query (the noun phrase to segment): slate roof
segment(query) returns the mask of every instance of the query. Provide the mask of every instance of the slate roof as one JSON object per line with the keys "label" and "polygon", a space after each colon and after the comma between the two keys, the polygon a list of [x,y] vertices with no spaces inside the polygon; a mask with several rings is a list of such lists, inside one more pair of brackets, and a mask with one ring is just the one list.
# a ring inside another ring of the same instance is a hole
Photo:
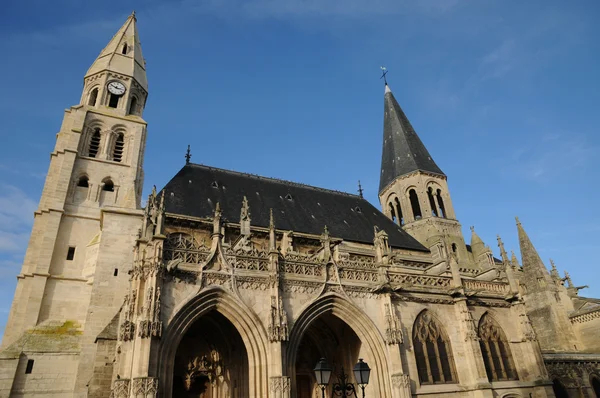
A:
{"label": "slate roof", "polygon": [[384,99],[384,129],[382,158],[379,193],[396,178],[403,175],[419,170],[433,173],[441,175],[445,175],[435,162],[418,136],[408,119],[399,105],[387,84]]}
{"label": "slate roof", "polygon": [[246,196],[249,203],[251,224],[255,226],[269,227],[269,211],[272,207],[276,229],[320,235],[327,225],[331,236],[349,241],[373,243],[375,225],[388,233],[390,246],[427,252],[428,250],[367,201],[356,195],[270,178],[189,163],[185,165],[164,187],[166,213],[212,219],[216,203],[220,203],[224,219],[229,222],[239,223],[243,197]]}

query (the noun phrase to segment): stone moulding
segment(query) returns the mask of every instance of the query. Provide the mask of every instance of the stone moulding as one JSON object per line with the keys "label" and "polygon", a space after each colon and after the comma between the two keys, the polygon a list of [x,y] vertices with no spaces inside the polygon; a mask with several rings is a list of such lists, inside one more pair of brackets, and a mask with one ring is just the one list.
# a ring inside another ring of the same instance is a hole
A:
{"label": "stone moulding", "polygon": [[591,321],[595,319],[600,318],[600,309],[599,309],[586,313],[577,315],[570,318],[571,323],[583,323]]}

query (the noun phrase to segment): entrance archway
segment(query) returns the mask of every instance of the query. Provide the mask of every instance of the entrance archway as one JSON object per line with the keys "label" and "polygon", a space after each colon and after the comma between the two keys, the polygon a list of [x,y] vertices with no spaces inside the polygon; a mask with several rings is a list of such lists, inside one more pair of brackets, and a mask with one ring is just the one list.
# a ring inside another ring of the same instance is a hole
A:
{"label": "entrance archway", "polygon": [[222,315],[215,311],[211,311],[196,321],[181,340],[175,358],[173,380],[172,396],[180,398],[235,398],[248,395],[247,389],[248,383],[248,356],[240,335],[232,324]]}
{"label": "entrance archway", "polygon": [[[361,349],[361,341],[353,330],[340,319],[330,314],[324,314],[313,322],[304,335],[300,343],[296,363],[296,398],[314,398],[314,390],[320,390],[314,377],[313,369],[320,358],[326,358],[333,369],[332,382],[336,381],[338,373],[342,370],[351,377],[353,365],[358,361]],[[331,396],[330,389],[325,396]]]}
{"label": "entrance archway", "polygon": [[[387,397],[391,396],[390,374],[386,354],[385,343],[379,330],[370,318],[360,309],[346,299],[335,294],[327,294],[306,307],[295,322],[290,334],[286,357],[288,374],[292,379],[292,398],[305,398],[301,394],[306,394],[308,389],[314,388],[314,376],[312,370],[321,356],[325,356],[331,365],[335,361],[339,369],[342,365],[353,381],[352,368],[359,357],[369,364],[372,370],[371,379],[366,391],[368,396],[376,396]],[[345,345],[330,345],[330,341],[338,341]]]}
{"label": "entrance archway", "polygon": [[[160,346],[156,355],[157,373],[160,379],[158,396],[166,398],[177,397],[173,393],[175,388],[174,377],[178,371],[176,369],[176,359],[180,345],[184,337],[206,316],[207,322],[216,322],[227,330],[231,325],[242,340],[247,359],[247,384],[245,388],[246,394],[241,396],[251,398],[263,398],[268,396],[268,369],[263,365],[268,362],[266,349],[267,343],[266,332],[260,320],[255,313],[239,300],[219,287],[210,287],[191,299],[174,311],[175,315],[170,320],[160,341]],[[229,322],[229,327],[223,319]]]}

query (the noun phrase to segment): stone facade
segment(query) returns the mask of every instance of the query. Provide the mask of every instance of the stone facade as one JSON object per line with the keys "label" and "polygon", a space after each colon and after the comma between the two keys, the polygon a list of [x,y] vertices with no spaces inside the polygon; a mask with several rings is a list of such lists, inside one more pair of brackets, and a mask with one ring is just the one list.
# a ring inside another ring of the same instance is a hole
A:
{"label": "stone facade", "polygon": [[[168,211],[184,188],[153,189],[143,210],[140,206],[146,126],[141,116],[148,91],[135,17],[130,17],[87,72],[81,103],[66,111],[40,202],[0,354],[0,397],[198,397],[309,398],[322,396],[311,369],[324,356],[337,373],[350,371],[360,357],[373,368],[365,396],[398,398],[435,396],[472,397],[592,397],[600,395],[600,300],[581,297],[569,278],[547,270],[518,221],[522,267],[514,255],[510,259],[498,237],[501,259],[496,259],[472,228],[471,244],[467,246],[454,211],[445,174],[433,163],[434,172],[417,168],[397,176],[380,190],[383,213],[391,219],[368,226],[372,240],[349,239],[325,218],[321,232],[285,229],[294,214],[270,211],[245,196],[225,207],[217,201],[205,215]],[[360,197],[295,184],[294,189],[328,198],[361,202],[348,211],[361,214],[369,205]],[[401,110],[386,85],[386,120]],[[184,180],[207,169],[188,163],[174,179]],[[403,113],[389,127],[415,134]],[[266,178],[235,175],[260,186]],[[283,189],[293,183],[269,180]],[[218,178],[206,190],[221,189]],[[286,195],[290,212],[295,198]],[[399,235],[410,245],[396,244]],[[269,201],[267,190],[261,191],[264,201]]]}

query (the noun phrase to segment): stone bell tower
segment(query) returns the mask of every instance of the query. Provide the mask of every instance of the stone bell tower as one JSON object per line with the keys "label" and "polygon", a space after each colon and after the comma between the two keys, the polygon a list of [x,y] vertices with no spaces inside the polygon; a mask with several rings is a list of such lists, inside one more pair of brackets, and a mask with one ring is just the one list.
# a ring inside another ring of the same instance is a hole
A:
{"label": "stone bell tower", "polygon": [[[142,116],[148,93],[146,74],[135,17],[132,13],[86,72],[80,103],[67,109],[55,145],[29,242],[1,348],[10,351],[17,347],[28,355],[32,368],[40,373],[43,361],[47,361],[71,374],[75,378],[68,383],[78,397],[92,378],[97,337],[118,312],[128,285],[128,271],[133,261],[133,249],[143,215],[140,205],[143,183],[143,156],[145,148],[147,125]],[[73,356],[48,357],[53,351],[61,352],[61,340],[65,335],[78,336]],[[44,348],[30,346],[33,340],[25,337],[44,327]],[[18,367],[15,379],[22,373]]]}
{"label": "stone bell tower", "polygon": [[446,176],[433,159],[401,108],[388,85],[386,83],[384,98],[384,128],[382,162],[380,177],[379,198],[384,213],[425,246],[431,249],[434,259],[443,260],[451,253],[456,256],[461,267],[472,263],[466,247],[459,222],[457,221],[448,187]]}

